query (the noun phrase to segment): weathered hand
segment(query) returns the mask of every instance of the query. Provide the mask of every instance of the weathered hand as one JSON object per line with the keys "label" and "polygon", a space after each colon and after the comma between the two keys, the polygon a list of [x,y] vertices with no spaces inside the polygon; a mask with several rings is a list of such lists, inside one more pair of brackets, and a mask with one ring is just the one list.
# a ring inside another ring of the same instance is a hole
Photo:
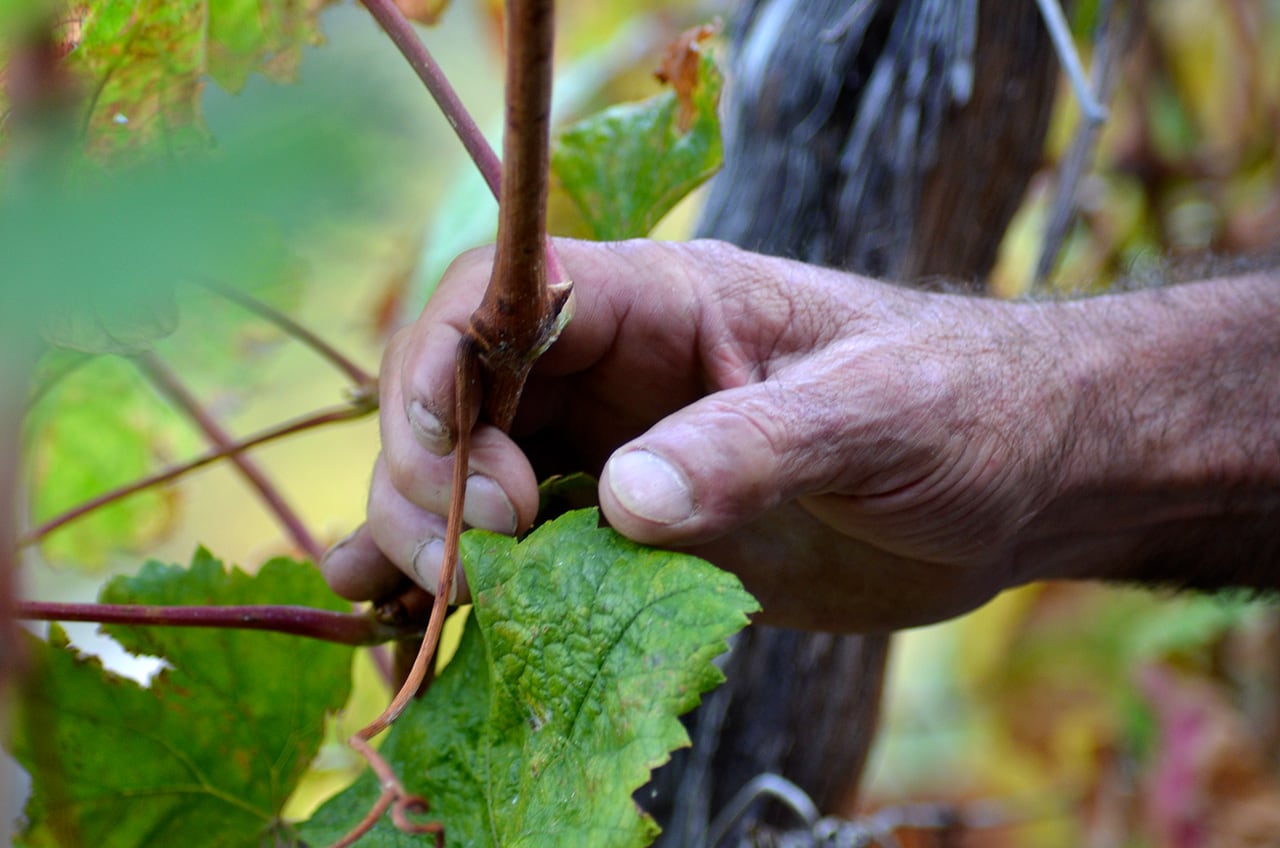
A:
{"label": "weathered hand", "polygon": [[[474,432],[465,517],[469,525],[507,533],[527,530],[537,509],[537,476],[580,469],[599,474],[601,509],[614,528],[637,541],[693,551],[740,575],[773,623],[838,630],[881,630],[933,621],[971,609],[1006,587],[1041,577],[1112,576],[1166,579],[1141,562],[1162,562],[1175,537],[1164,525],[1213,510],[1217,489],[1257,457],[1230,429],[1245,413],[1178,388],[1239,346],[1219,325],[1258,308],[1225,300],[1239,285],[1067,303],[1023,304],[928,293],[749,253],[715,242],[676,244],[638,241],[620,244],[560,243],[558,249],[576,284],[576,316],[530,378],[511,438],[483,424]],[[457,260],[418,321],[395,336],[384,361],[381,390],[383,454],[374,472],[366,530],[330,554],[324,567],[334,587],[353,598],[374,597],[406,575],[431,590],[437,582],[449,489],[455,345],[488,280],[490,254],[479,250]],[[1266,322],[1256,318],[1258,346],[1272,337]],[[1233,306],[1217,320],[1205,303]],[[1276,289],[1254,280],[1249,285],[1270,298]],[[1205,323],[1175,333],[1189,315]]]}
{"label": "weathered hand", "polygon": [[[612,526],[638,541],[693,550],[738,573],[763,602],[769,620],[823,628],[872,630],[934,620],[971,608],[1021,577],[1012,566],[1019,533],[1056,490],[1060,469],[1054,461],[1071,404],[1044,389],[1046,360],[1036,311],[977,299],[926,294],[745,252],[712,241],[682,245],[634,242],[615,245],[562,243],[561,254],[576,282],[577,315],[529,381],[512,439],[483,424],[474,433],[466,507],[467,524],[506,533],[527,529],[537,508],[537,472],[587,470],[601,474],[601,507]],[[395,576],[380,555],[430,590],[438,574],[450,478],[454,348],[488,278],[489,253],[470,252],[453,265],[418,322],[396,335],[384,360],[381,392],[383,446],[369,501],[368,539],[358,538],[327,557],[326,572],[339,591],[367,598],[390,586]]]}

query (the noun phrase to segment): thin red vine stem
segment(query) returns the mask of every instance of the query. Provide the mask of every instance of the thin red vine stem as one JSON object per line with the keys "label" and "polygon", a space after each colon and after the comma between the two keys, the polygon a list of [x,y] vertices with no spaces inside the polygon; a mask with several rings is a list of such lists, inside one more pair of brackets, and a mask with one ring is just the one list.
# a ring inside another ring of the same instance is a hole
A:
{"label": "thin red vine stem", "polygon": [[461,101],[456,92],[417,34],[413,26],[392,0],[360,0],[395,44],[423,83],[452,127],[495,196],[499,195],[502,169],[498,157]]}
{"label": "thin red vine stem", "polygon": [[196,282],[202,287],[226,299],[274,324],[289,336],[300,342],[341,371],[360,389],[376,384],[376,377],[370,374],[324,339],[285,314],[264,302],[232,287],[206,280]]}
{"label": "thin red vine stem", "polygon": [[134,362],[162,393],[187,415],[216,447],[228,452],[228,457],[259,496],[300,550],[315,562],[319,562],[326,549],[313,536],[300,518],[288,504],[279,490],[266,476],[255,462],[238,452],[229,451],[237,443],[187,389],[181,381],[156,354],[149,352],[134,357]]}
{"label": "thin red vine stem", "polygon": [[[502,165],[495,152],[463,104],[449,81],[419,37],[414,27],[392,0],[360,0],[387,34],[420,78],[472,159],[496,199],[500,196]],[[547,273],[552,286],[559,286],[568,282],[569,278],[551,242],[546,239]]]}
{"label": "thin red vine stem", "polygon": [[326,409],[294,420],[234,443],[219,447],[194,459],[168,468],[97,496],[46,521],[24,533],[18,540],[18,546],[28,546],[38,542],[53,532],[106,506],[150,488],[168,483],[214,463],[275,440],[322,426],[354,420],[371,414],[377,407],[362,400],[361,404]]}
{"label": "thin red vine stem", "polygon": [[[414,825],[404,814],[409,810],[424,812],[428,809],[426,800],[410,793],[403,787],[389,763],[368,744],[371,739],[389,727],[404,711],[420,690],[433,662],[446,615],[455,577],[462,527],[465,486],[469,468],[470,427],[460,425],[455,446],[451,496],[440,576],[427,627],[411,669],[393,699],[379,716],[348,739],[348,745],[365,759],[380,779],[382,794],[368,814],[329,848],[347,848],[369,831],[393,803],[395,823],[400,830],[436,833],[438,846],[443,844],[443,827],[437,823]],[[455,412],[459,421],[465,421],[478,383],[478,362],[474,340],[464,336],[458,347],[456,362]]]}
{"label": "thin red vine stem", "polygon": [[86,622],[143,626],[162,626],[236,629],[270,631],[354,646],[372,646],[409,635],[413,629],[384,622],[365,614],[344,613],[292,605],[156,606],[150,605],[48,602],[23,600],[16,603],[15,617],[24,620]]}

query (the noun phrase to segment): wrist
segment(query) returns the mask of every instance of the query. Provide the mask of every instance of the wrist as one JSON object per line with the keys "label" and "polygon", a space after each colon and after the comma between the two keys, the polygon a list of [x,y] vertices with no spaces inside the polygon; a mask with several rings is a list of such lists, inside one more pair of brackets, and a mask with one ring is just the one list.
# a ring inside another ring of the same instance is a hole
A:
{"label": "wrist", "polygon": [[1245,277],[1055,304],[1064,332],[1065,389],[1072,399],[1072,413],[1062,443],[1070,446],[1060,493],[1037,522],[1031,556],[1043,558],[1040,576],[1108,578],[1215,588],[1225,585],[1261,587],[1276,585],[1275,563],[1280,540],[1280,424],[1271,413],[1280,402],[1280,279]]}

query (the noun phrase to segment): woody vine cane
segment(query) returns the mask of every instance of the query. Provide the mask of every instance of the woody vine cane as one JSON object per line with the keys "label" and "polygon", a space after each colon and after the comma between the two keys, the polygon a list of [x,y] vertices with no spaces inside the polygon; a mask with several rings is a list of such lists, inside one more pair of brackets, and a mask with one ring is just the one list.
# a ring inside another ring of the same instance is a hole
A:
{"label": "woody vine cane", "polygon": [[[525,381],[537,357],[551,345],[570,316],[571,284],[547,238],[546,225],[554,21],[554,3],[549,0],[511,0],[506,7],[508,45],[503,166],[499,177],[499,218],[495,262],[488,287],[456,351],[454,465],[443,560],[427,629],[407,678],[384,712],[348,741],[370,764],[380,779],[381,794],[366,816],[333,847],[351,846],[389,810],[396,826],[405,832],[434,833],[438,844],[444,844],[441,824],[413,822],[408,815],[427,812],[427,801],[406,791],[388,763],[371,748],[368,741],[391,725],[419,691],[433,660],[455,579],[467,476],[471,428],[478,417],[505,431],[511,427]],[[474,125],[399,11],[387,0],[366,0],[366,5],[406,55],[446,113],[492,188],[498,168]]]}

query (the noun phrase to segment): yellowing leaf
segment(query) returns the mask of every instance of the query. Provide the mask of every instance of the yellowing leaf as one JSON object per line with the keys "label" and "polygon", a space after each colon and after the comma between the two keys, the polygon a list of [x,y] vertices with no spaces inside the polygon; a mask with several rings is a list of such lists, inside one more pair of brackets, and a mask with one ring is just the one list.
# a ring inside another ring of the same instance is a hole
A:
{"label": "yellowing leaf", "polygon": [[[180,454],[191,451],[196,443],[186,423],[152,391],[128,361],[115,356],[89,358],[49,386],[28,417],[25,436],[30,463],[29,490],[33,523],[38,524],[107,491],[155,471]],[[153,541],[167,529],[173,517],[174,497],[168,489],[153,489],[108,506],[49,535],[42,546],[47,559],[82,568],[101,567],[112,549],[131,549]]]}
{"label": "yellowing leaf", "polygon": [[202,145],[201,92],[207,76],[230,91],[238,91],[255,70],[275,79],[291,79],[296,72],[303,46],[319,41],[317,15],[323,0],[287,0],[281,4],[256,0],[99,0],[83,8],[81,41],[71,57],[72,65],[85,79],[94,96],[86,103],[89,148],[107,159],[132,150]]}
{"label": "yellowing leaf", "polygon": [[[723,679],[711,660],[726,648],[725,639],[743,625],[756,604],[733,577],[691,556],[646,549],[599,525],[596,510],[580,510],[542,526],[523,542],[475,530],[463,537],[463,556],[476,604],[457,654],[428,692],[397,721],[381,749],[411,791],[423,794],[432,805],[432,816],[444,822],[448,846],[642,846],[657,836],[657,825],[637,808],[631,796],[675,748],[689,743],[677,716],[696,705],[700,695]],[[328,844],[362,818],[379,791],[376,779],[369,775],[321,809],[303,831],[309,844]],[[384,821],[360,843],[368,848],[423,844]]]}
{"label": "yellowing leaf", "polygon": [[677,87],[640,103],[617,105],[566,128],[554,142],[551,167],[560,187],[571,197],[597,240],[613,240],[644,236],[684,197],[717,170],[723,158],[717,107],[722,82],[713,57],[698,51],[695,76],[684,63],[672,78]]}

